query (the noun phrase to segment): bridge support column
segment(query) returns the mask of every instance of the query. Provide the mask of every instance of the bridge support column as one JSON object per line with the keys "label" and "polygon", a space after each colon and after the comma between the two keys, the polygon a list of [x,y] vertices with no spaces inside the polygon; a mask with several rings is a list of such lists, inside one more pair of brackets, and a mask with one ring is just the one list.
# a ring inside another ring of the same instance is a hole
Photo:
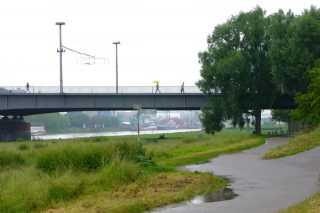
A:
{"label": "bridge support column", "polygon": [[30,123],[28,123],[24,121],[22,116],[19,117],[19,118],[15,116],[12,120],[6,116],[1,119],[0,120],[0,141],[17,141],[18,139],[29,140],[31,139],[31,130]]}

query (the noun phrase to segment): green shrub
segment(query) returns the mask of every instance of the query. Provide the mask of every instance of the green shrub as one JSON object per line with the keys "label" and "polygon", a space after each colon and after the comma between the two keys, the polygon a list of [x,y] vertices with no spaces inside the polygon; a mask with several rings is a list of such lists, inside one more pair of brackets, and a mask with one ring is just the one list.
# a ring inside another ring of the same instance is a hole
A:
{"label": "green shrub", "polygon": [[137,161],[137,156],[144,154],[143,150],[139,149],[134,143],[116,142],[118,143],[98,144],[76,144],[60,147],[49,149],[41,153],[36,157],[37,167],[44,171],[49,172],[62,171],[68,169],[75,169],[85,171],[90,171],[100,169],[107,165],[113,159],[117,158],[121,160],[133,161]]}
{"label": "green shrub", "polygon": [[155,165],[155,163],[152,159],[152,157],[150,154],[149,156],[143,155],[137,155],[136,159],[137,159],[136,161],[142,166],[148,167],[146,166],[151,166]]}
{"label": "green shrub", "polygon": [[9,166],[15,166],[24,164],[25,162],[24,158],[19,154],[14,152],[4,151],[0,151],[0,167]]}
{"label": "green shrub", "polygon": [[48,146],[48,144],[40,143],[35,143],[33,146],[34,149],[38,149],[47,148]]}
{"label": "green shrub", "polygon": [[41,209],[47,205],[46,201],[47,191],[47,176],[40,173],[36,170],[32,168],[21,168],[17,169],[9,169],[2,172],[0,174],[1,191],[0,196],[0,212],[13,213],[38,212],[37,210]]}
{"label": "green shrub", "polygon": [[142,173],[142,169],[139,165],[139,164],[132,162],[123,160],[115,159],[107,166],[101,171],[101,184],[107,188],[127,184],[133,182],[138,179],[138,178]]}
{"label": "green shrub", "polygon": [[21,150],[28,150],[30,148],[28,144],[26,143],[21,143],[20,145],[19,143],[18,149]]}
{"label": "green shrub", "polygon": [[66,175],[54,180],[49,186],[47,199],[51,202],[67,201],[68,200],[77,198],[83,191],[84,188],[84,184],[72,175]]}

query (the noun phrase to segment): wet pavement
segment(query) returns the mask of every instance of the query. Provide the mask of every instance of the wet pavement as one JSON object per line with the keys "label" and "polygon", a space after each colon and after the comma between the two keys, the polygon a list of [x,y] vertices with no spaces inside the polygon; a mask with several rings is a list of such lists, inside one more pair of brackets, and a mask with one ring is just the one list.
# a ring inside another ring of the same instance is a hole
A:
{"label": "wet pavement", "polygon": [[214,202],[205,202],[204,198],[196,197],[196,202],[189,202],[156,210],[152,213],[272,213],[280,209],[285,208],[295,203],[300,202],[320,190],[319,178],[320,170],[320,147],[318,147],[306,152],[284,158],[272,160],[262,160],[261,155],[271,148],[287,142],[289,138],[271,138],[262,146],[236,154],[224,155],[213,159],[209,162],[204,164],[194,165],[183,167],[191,171],[205,171],[213,172],[217,175],[226,177],[230,179],[232,183],[227,187],[232,189],[234,193],[238,195],[232,199]]}

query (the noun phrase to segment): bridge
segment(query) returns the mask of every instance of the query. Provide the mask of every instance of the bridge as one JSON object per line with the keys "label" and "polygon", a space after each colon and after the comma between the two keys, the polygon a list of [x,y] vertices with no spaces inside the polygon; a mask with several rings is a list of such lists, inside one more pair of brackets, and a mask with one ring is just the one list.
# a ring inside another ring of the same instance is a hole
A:
{"label": "bridge", "polygon": [[[81,111],[97,111],[120,110],[133,110],[135,105],[139,105],[144,109],[171,110],[198,110],[208,102],[207,97],[196,87],[184,87],[184,93],[181,93],[181,88],[178,86],[170,86],[160,87],[160,93],[155,93],[155,87],[149,86],[144,86],[118,87],[118,94],[115,87],[64,87],[64,93],[59,93],[60,87],[53,87],[0,87],[0,115],[4,116],[0,121],[0,140],[10,140],[11,138],[24,137],[22,138],[30,137],[30,124],[23,121],[23,116],[35,114],[58,112]],[[292,98],[287,96],[282,96],[277,99],[272,108],[283,109],[294,108],[295,104]],[[13,133],[24,133],[13,136]],[[12,115],[12,118],[7,117]],[[268,105],[266,109],[270,108]]]}
{"label": "bridge", "polygon": [[133,110],[133,105],[139,105],[145,109],[170,110],[199,110],[201,106],[205,105],[207,100],[197,87],[184,87],[184,93],[180,93],[180,87],[160,87],[161,93],[155,93],[155,88],[151,87],[119,87],[119,92],[115,93],[114,87],[64,87],[65,93],[58,93],[59,87],[38,87],[30,88],[28,92],[24,87],[6,87],[0,94],[0,114],[6,116],[10,115],[15,116],[21,116],[44,113],[57,112],[82,111],[123,110]]}

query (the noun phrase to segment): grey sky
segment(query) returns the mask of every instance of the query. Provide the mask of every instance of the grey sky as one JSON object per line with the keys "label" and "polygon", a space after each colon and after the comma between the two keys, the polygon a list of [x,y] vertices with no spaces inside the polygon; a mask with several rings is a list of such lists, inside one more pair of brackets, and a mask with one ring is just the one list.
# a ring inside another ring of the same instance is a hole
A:
{"label": "grey sky", "polygon": [[52,1],[42,0],[11,0],[2,2],[0,9],[0,45],[1,49],[0,54],[0,85],[25,85],[27,81],[32,85],[59,85],[59,79],[58,42],[58,28],[54,22],[61,21],[67,22],[63,29],[63,44],[68,47],[94,55],[109,58],[109,61],[96,61],[97,65],[85,65],[81,63],[80,56],[68,51],[64,52],[64,85],[106,85],[111,86],[115,85],[115,48],[112,42],[119,40],[119,85],[152,85],[152,80],[160,80],[160,85],[179,85],[184,81],[186,85],[193,85],[200,77],[197,53],[206,49],[206,38],[216,25],[223,22],[232,15],[236,15],[241,11],[247,11],[259,4],[269,14],[275,12],[280,8],[286,11],[291,8],[296,14],[313,5],[319,6],[320,2],[315,0],[267,0],[263,1],[253,0],[232,1],[228,0],[219,1],[209,0],[91,0],[86,1],[76,0],[56,0]]}

